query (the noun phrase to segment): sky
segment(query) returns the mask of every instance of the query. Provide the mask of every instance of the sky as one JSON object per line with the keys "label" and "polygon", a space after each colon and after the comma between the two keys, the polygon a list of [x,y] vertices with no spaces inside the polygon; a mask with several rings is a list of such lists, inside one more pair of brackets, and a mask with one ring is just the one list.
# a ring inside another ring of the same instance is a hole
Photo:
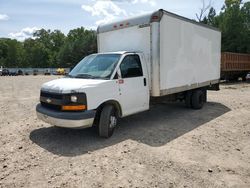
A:
{"label": "sky", "polygon": [[[163,9],[191,19],[195,19],[195,15],[202,6],[202,0],[0,0],[0,37],[5,37],[14,38],[21,41],[32,36],[33,32],[41,28],[50,29],[58,29],[67,34],[69,30],[82,26],[89,29],[96,29],[99,24],[104,24],[113,21],[154,11],[159,9]],[[223,5],[224,0],[211,0],[213,6],[218,13]],[[210,0],[203,0],[208,3]]]}

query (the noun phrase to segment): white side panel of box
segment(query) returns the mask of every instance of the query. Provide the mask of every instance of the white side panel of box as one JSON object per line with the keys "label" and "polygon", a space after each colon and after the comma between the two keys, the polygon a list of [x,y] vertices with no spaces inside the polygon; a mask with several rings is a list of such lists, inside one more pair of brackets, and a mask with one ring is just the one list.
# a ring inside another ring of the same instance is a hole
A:
{"label": "white side panel of box", "polygon": [[98,49],[99,53],[108,52],[124,51],[137,52],[143,52],[144,55],[146,59],[147,66],[149,73],[149,85],[151,89],[151,63],[150,65],[151,59],[151,45],[150,28],[149,26],[141,28],[137,25],[138,26],[129,27],[117,30],[115,30],[98,34]]}
{"label": "white side panel of box", "polygon": [[[182,91],[190,87],[188,86],[195,85],[199,86],[202,82],[203,83],[218,79],[220,78],[220,53],[221,33],[217,31],[210,29],[166,15],[164,15],[160,23],[160,83],[161,95],[174,93],[175,88],[183,88]],[[182,90],[178,89],[176,91],[180,92]]]}

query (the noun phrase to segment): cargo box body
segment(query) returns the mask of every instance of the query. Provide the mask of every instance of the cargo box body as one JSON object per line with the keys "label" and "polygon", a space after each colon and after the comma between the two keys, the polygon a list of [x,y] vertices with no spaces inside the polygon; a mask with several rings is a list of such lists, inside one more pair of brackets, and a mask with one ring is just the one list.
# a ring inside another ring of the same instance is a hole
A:
{"label": "cargo box body", "polygon": [[98,53],[120,51],[143,52],[149,74],[149,78],[150,92],[152,97],[162,96],[185,91],[218,83],[220,78],[220,69],[221,33],[216,29],[190,20],[168,12],[163,10],[159,10],[151,14],[129,19],[114,23],[101,26],[98,29]]}

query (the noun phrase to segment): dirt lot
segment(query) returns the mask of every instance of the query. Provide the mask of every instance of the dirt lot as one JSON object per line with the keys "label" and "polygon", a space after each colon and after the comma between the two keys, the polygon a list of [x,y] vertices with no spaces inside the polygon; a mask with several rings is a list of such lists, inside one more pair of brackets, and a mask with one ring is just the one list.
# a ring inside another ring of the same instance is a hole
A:
{"label": "dirt lot", "polygon": [[99,138],[93,129],[79,130],[72,130],[56,128],[37,120],[35,113],[35,106],[38,102],[40,84],[57,77],[31,76],[24,77],[0,77],[0,187],[97,187],[216,187],[250,187],[250,84],[232,84],[222,85],[220,92],[208,92],[208,102],[202,110],[196,111],[185,108],[183,104],[163,104],[156,105],[149,111],[123,119],[112,138],[107,140]]}

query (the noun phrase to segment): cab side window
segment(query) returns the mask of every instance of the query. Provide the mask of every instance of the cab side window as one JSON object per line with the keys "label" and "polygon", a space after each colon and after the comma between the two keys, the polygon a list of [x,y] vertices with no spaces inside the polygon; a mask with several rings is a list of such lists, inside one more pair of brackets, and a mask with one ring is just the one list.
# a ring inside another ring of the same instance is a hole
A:
{"label": "cab side window", "polygon": [[127,55],[123,60],[120,66],[121,74],[122,78],[126,78],[139,77],[143,76],[143,73],[141,64],[140,59],[138,55]]}

